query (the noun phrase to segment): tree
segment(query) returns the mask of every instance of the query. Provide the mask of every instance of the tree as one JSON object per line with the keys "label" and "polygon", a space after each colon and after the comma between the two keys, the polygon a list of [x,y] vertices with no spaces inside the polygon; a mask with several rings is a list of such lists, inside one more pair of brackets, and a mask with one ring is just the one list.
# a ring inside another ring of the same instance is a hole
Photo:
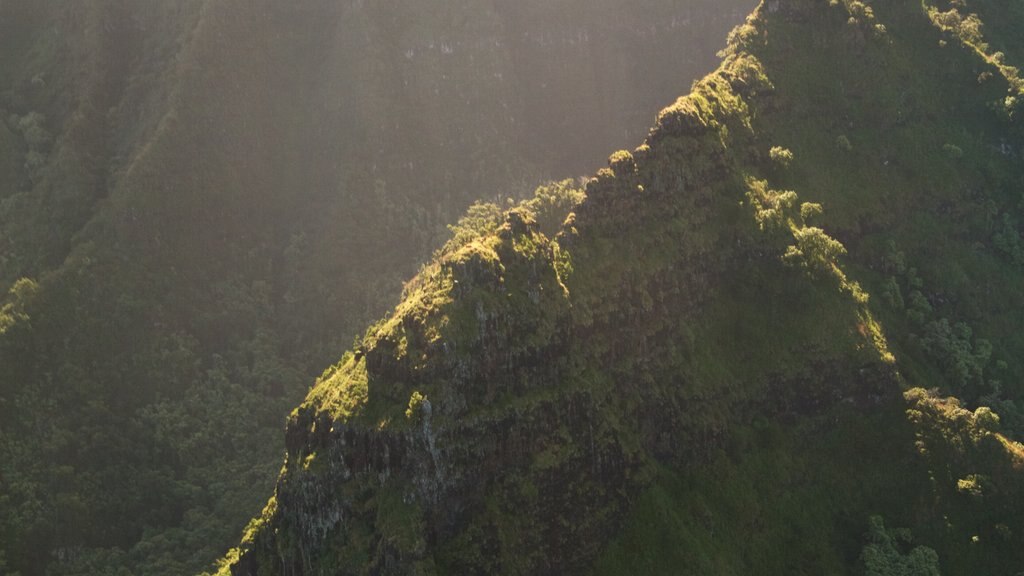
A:
{"label": "tree", "polygon": [[788,168],[794,158],[794,154],[789,149],[778,146],[775,146],[770,149],[769,155],[772,161],[782,168]]}
{"label": "tree", "polygon": [[802,266],[813,272],[828,273],[834,268],[837,258],[845,254],[846,250],[842,244],[825,233],[821,228],[813,227],[802,227],[793,232],[796,244],[789,246],[783,257],[785,261]]}
{"label": "tree", "polygon": [[924,546],[917,546],[906,554],[902,553],[897,539],[909,544],[911,540],[909,530],[894,530],[892,535],[886,529],[882,516],[871,516],[869,520],[869,529],[867,535],[868,542],[863,549],[860,558],[865,576],[940,576],[938,556],[934,549]]}

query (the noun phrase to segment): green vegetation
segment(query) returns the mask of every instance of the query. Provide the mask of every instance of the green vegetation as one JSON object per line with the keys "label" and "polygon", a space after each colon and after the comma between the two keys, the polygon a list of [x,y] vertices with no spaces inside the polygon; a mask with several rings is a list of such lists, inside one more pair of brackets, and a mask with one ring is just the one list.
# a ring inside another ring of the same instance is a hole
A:
{"label": "green vegetation", "polygon": [[864,566],[864,576],[939,576],[938,556],[934,550],[925,546],[917,546],[905,554],[901,553],[899,546],[899,539],[908,544],[912,541],[907,530],[895,530],[893,535],[886,531],[883,519],[873,515],[869,520],[868,543],[861,554],[860,559]]}
{"label": "green vegetation", "polygon": [[[1024,561],[1019,540],[1021,447],[1015,440],[1022,377],[1020,268],[1013,259],[1021,175],[1018,127],[1007,102],[1017,91],[1008,50],[996,57],[987,44],[1013,46],[1018,40],[993,38],[961,0],[958,18],[928,3],[768,1],[731,34],[721,67],[660,114],[645,143],[631,152],[616,152],[587,185],[558,234],[540,233],[534,216],[519,209],[479,208],[456,231],[462,238],[423,270],[397,311],[363,340],[369,392],[363,411],[347,412],[326,399],[344,380],[312,394],[289,429],[289,454],[279,487],[304,477],[299,462],[326,450],[348,467],[313,479],[319,490],[335,490],[333,505],[358,511],[397,486],[423,515],[417,535],[396,546],[370,515],[335,523],[315,544],[280,536],[323,525],[323,514],[300,507],[273,517],[259,540],[241,546],[234,572],[332,570],[331,558],[360,556],[368,565],[421,573],[880,574],[1008,574]],[[419,395],[430,399],[430,417],[410,428],[400,416]],[[383,449],[404,454],[400,467],[368,460]],[[386,472],[391,483],[382,491],[359,488]],[[279,490],[278,496],[302,501],[304,492]],[[366,438],[370,449],[351,446],[348,436]]]}
{"label": "green vegetation", "polygon": [[[274,430],[314,369],[335,358],[356,324],[381,311],[421,257],[433,256],[403,288],[401,301],[319,377],[287,421],[284,462],[270,501],[216,568],[219,574],[800,574],[1009,574],[1024,566],[1024,405],[1022,213],[1024,9],[998,0],[767,0],[730,34],[720,67],[660,113],[641,146],[614,152],[590,180],[548,183],[523,200],[518,191],[556,166],[582,167],[603,133],[637,135],[612,121],[568,129],[566,102],[608,111],[660,83],[631,82],[631,62],[675,63],[684,52],[653,42],[692,18],[661,2],[520,3],[487,9],[418,3],[295,10],[268,4],[250,12],[222,3],[198,2],[146,15],[118,2],[85,3],[63,19],[67,44],[15,29],[40,30],[56,21],[52,10],[26,0],[0,5],[1,72],[13,87],[1,95],[0,279],[11,287],[0,306],[0,542],[0,572],[55,574],[177,574],[209,568],[270,488],[281,450]],[[98,23],[136,21],[128,52]],[[506,78],[524,62],[541,63],[529,80]],[[302,86],[283,98],[264,86]],[[617,41],[592,49],[596,33]]]}
{"label": "green vegetation", "polygon": [[[448,239],[446,227],[474,201],[494,201],[505,210],[546,179],[588,172],[614,144],[641,140],[654,110],[711,67],[725,30],[753,5],[753,0],[645,1],[643,10],[607,0],[527,1],[495,6],[449,1],[372,3],[180,0],[161,2],[4,0],[0,5],[0,455],[0,574],[43,575],[136,574],[177,576],[202,571],[230,546],[273,489],[284,446],[279,430],[324,367],[334,362],[363,326],[398,301],[403,282]],[[369,396],[365,361],[355,353],[323,375],[325,381],[363,382],[331,396],[339,410],[355,411]],[[579,196],[561,194],[572,182],[548,185],[531,208],[543,233],[552,237]],[[500,211],[481,208],[478,225],[504,223]],[[463,257],[490,257],[488,246],[463,253]],[[319,456],[308,462],[310,472],[326,465]],[[466,325],[473,315],[453,316]]]}
{"label": "green vegetation", "polygon": [[793,153],[788,149],[777,146],[771,148],[769,153],[771,160],[779,165],[780,167],[785,168],[791,164],[794,158]]}

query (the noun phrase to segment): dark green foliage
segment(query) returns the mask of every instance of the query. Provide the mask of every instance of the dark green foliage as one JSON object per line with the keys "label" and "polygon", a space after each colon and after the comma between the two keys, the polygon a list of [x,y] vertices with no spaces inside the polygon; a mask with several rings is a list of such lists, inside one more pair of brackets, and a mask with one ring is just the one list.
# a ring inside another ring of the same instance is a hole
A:
{"label": "dark green foliage", "polygon": [[957,390],[969,392],[971,387],[980,385],[983,380],[983,372],[991,357],[992,345],[983,339],[974,340],[970,327],[963,323],[958,323],[952,326],[946,318],[930,322],[923,327],[921,346],[946,372],[948,379]]}
{"label": "dark green foliage", "polygon": [[894,530],[892,535],[887,531],[881,516],[871,516],[869,520],[867,538],[868,542],[861,554],[860,560],[864,567],[864,576],[940,576],[938,556],[934,550],[925,546],[917,546],[905,553],[901,551],[901,546],[911,544],[908,531]]}
{"label": "dark green foliage", "polygon": [[887,304],[897,310],[901,310],[905,307],[905,303],[899,283],[896,281],[895,277],[890,277],[883,286],[881,294],[882,297]]}
{"label": "dark green foliage", "polygon": [[1024,245],[1014,218],[1009,214],[1003,214],[1001,224],[999,228],[993,235],[992,241],[994,246],[1004,254],[1011,261],[1018,266],[1024,266]]}

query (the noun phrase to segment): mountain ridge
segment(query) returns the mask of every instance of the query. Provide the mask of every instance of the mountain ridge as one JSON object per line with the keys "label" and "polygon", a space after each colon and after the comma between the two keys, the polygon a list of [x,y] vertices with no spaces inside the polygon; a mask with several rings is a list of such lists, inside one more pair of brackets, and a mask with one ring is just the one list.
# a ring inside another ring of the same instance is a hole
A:
{"label": "mountain ridge", "polygon": [[[974,568],[992,574],[1019,561],[1011,519],[1019,517],[1020,445],[1000,434],[989,409],[964,410],[958,401],[910,386],[939,382],[945,391],[963,393],[980,384],[993,348],[919,303],[909,315],[924,337],[900,330],[898,355],[891,352],[876,313],[898,322],[895,292],[887,291],[890,308],[879,308],[854,278],[863,275],[874,286],[888,286],[865,264],[877,256],[860,246],[909,232],[916,223],[864,226],[879,213],[868,189],[846,198],[830,193],[824,210],[785,188],[815,180],[802,162],[807,143],[831,139],[817,154],[833,158],[866,145],[854,122],[813,133],[826,114],[808,116],[812,126],[796,126],[788,113],[822,103],[790,90],[795,86],[846,91],[835,103],[872,96],[875,107],[859,101],[866,133],[917,129],[934,148],[892,149],[864,167],[864,176],[895,163],[901,183],[933,159],[969,154],[956,144],[934,144],[945,129],[929,118],[931,106],[950,106],[981,120],[982,135],[964,133],[974,155],[988,154],[987,132],[1007,134],[1007,116],[987,103],[1010,86],[1007,75],[970,44],[935,43],[953,57],[948,76],[959,79],[993,69],[1004,79],[963,96],[938,95],[909,121],[902,111],[909,96],[878,90],[877,81],[921,63],[920,36],[943,39],[927,5],[797,0],[764,3],[731,37],[722,66],[660,115],[643,146],[611,155],[553,240],[537,234],[528,207],[509,211],[502,226],[439,256],[413,283],[394,315],[369,330],[359,349],[322,380],[288,422],[288,454],[274,498],[220,573],[361,573],[382,574],[483,573],[580,574],[646,564],[658,573],[794,569],[802,573],[845,572],[904,561],[878,521],[874,543],[859,539],[879,506],[940,551],[911,553],[918,570]],[[652,489],[679,493],[675,473],[707,491],[673,503],[684,510],[717,491],[701,474],[707,469],[730,472],[719,489],[741,489],[743,502],[788,516],[793,525],[739,513],[724,516],[725,532],[742,541],[744,526],[758,535],[746,546],[733,539],[710,555],[699,548],[714,529],[712,506],[728,509],[736,502],[708,500],[691,528],[676,523],[657,549],[621,545],[646,529],[627,526]],[[778,61],[807,39],[819,49],[804,69]],[[769,461],[774,457],[809,471],[824,465],[847,473],[798,478]],[[989,181],[1019,166],[1019,158],[990,156]],[[942,200],[916,196],[938,220],[951,218]],[[779,504],[778,492],[806,497],[805,513]],[[862,468],[837,461],[836,446],[869,464]],[[748,487],[737,471],[752,468],[765,485]],[[989,499],[984,513],[967,497],[975,488]],[[819,221],[858,249],[853,254],[818,225]],[[920,290],[923,280],[903,265],[909,287]],[[855,76],[867,63],[878,66],[879,76]],[[878,428],[887,429],[897,444],[878,442]],[[962,168],[944,167],[919,187],[946,169],[958,184]],[[855,57],[830,61],[823,56],[845,50]],[[659,565],[655,551],[684,563]],[[928,478],[944,468],[943,479],[929,489]],[[814,73],[829,66],[839,79]]]}
{"label": "mountain ridge", "polygon": [[611,138],[645,129],[648,112],[704,72],[726,30],[748,10],[752,0],[650,0],[639,11],[620,3],[571,0],[478,3],[455,0],[360,2],[204,1],[163,2],[6,0],[0,3],[0,370],[0,554],[0,573],[86,575],[116,571],[167,576],[198,572],[231,545],[271,488],[284,446],[280,425],[324,366],[335,361],[359,328],[397,300],[402,282],[444,241],[449,223],[486,190],[490,198],[518,197],[548,178],[584,171]]}

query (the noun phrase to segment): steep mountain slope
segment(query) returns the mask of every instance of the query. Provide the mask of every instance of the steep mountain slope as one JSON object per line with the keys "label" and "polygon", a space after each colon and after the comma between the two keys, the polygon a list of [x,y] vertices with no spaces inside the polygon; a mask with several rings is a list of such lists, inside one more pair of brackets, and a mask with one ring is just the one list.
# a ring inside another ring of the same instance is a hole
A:
{"label": "steep mountain slope", "polygon": [[1,0],[0,13],[0,280],[5,294],[0,329],[0,571],[27,574],[180,574],[198,571],[220,555],[269,491],[282,454],[281,421],[307,390],[309,381],[349,343],[356,329],[396,300],[403,280],[442,243],[446,225],[485,191],[504,201],[548,177],[582,173],[616,141],[646,128],[648,114],[710,68],[725,32],[747,12],[754,1],[650,0],[640,9],[614,2],[326,1],[176,1],[170,2]]}
{"label": "steep mountain slope", "polygon": [[562,190],[563,202],[530,201],[491,219],[477,213],[406,289],[403,302],[320,380],[288,422],[286,462],[273,498],[222,567],[224,574],[747,574],[751,573],[1006,574],[1024,564],[1021,526],[1024,447],[1010,439],[1019,434],[1021,278],[1017,253],[1022,164],[1017,72],[1012,66],[1013,24],[1000,23],[981,37],[980,16],[1000,3],[964,3],[769,0],[732,34],[723,65],[658,117],[643,146],[611,155],[560,228],[549,225],[577,194]]}

